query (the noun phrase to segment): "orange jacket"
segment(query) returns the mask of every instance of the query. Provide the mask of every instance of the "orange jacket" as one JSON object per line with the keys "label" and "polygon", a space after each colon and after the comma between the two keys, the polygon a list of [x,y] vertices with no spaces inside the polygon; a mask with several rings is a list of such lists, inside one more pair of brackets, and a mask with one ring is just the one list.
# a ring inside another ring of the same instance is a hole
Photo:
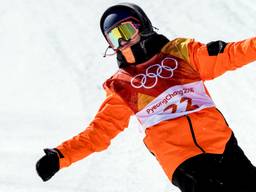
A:
{"label": "orange jacket", "polygon": [[[146,127],[144,142],[148,148],[155,156],[171,181],[173,173],[178,166],[187,159],[196,155],[203,153],[223,153],[226,144],[232,133],[224,118],[215,106],[208,105],[207,107],[197,110],[190,102],[190,107],[185,109],[189,112],[185,115],[160,121]],[[131,115],[137,114],[155,98],[164,91],[156,86],[154,90],[139,88],[138,91],[129,85],[133,79],[133,71],[127,71],[120,69],[114,76],[105,82],[104,87],[107,93],[107,97],[96,115],[94,119],[86,129],[78,135],[56,147],[65,157],[60,159],[60,168],[69,166],[70,164],[83,158],[94,152],[106,149],[110,144],[111,139],[128,126],[129,119]],[[169,42],[162,50],[160,54],[148,61],[147,66],[159,62],[161,58],[173,58],[179,65],[173,68],[173,81],[168,82],[168,86],[185,85],[196,82],[213,79],[223,74],[224,72],[235,69],[256,60],[256,38],[253,38],[238,42],[227,44],[224,50],[217,54],[209,55],[209,47],[192,39],[187,39],[179,38]],[[157,69],[159,83],[163,86],[167,84],[162,77],[164,74],[159,73],[160,68]],[[154,84],[152,73],[148,66],[148,79],[152,78],[149,86]],[[152,111],[165,103],[162,101],[157,103],[152,107]],[[161,67],[170,71],[170,66]],[[210,97],[208,92],[205,87],[206,94]],[[173,93],[166,96],[171,98]],[[172,113],[177,112],[172,108]],[[142,66],[144,71],[143,64],[139,64]],[[137,67],[135,71],[140,69]],[[149,115],[151,110],[148,110]]]}

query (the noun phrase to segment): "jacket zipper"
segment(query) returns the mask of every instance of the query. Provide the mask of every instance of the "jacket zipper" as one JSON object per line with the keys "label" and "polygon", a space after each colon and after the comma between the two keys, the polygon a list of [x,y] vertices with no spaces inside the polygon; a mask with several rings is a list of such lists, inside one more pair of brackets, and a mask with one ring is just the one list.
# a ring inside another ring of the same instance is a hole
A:
{"label": "jacket zipper", "polygon": [[199,145],[196,139],[196,138],[193,127],[191,119],[187,114],[186,117],[188,121],[190,129],[190,131],[192,135],[193,141],[197,148],[199,148],[201,152],[206,153],[204,149]]}

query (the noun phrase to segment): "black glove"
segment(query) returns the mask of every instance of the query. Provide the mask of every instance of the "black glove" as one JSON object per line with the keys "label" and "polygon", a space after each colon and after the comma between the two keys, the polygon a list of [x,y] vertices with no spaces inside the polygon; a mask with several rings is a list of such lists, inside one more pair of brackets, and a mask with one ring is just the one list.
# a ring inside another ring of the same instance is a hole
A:
{"label": "black glove", "polygon": [[36,164],[36,169],[38,174],[42,179],[43,181],[47,181],[58,171],[60,167],[59,166],[59,158],[64,156],[60,153],[60,151],[56,149],[44,149],[45,154]]}

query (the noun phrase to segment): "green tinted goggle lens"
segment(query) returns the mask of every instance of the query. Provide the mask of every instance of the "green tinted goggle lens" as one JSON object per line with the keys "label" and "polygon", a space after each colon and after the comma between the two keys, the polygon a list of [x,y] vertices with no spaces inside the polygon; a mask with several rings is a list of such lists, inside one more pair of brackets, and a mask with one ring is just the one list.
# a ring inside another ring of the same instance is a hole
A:
{"label": "green tinted goggle lens", "polygon": [[124,22],[112,29],[107,33],[108,37],[108,38],[114,49],[116,49],[120,47],[119,41],[121,40],[128,41],[130,40],[138,34],[138,30],[134,25],[132,22]]}

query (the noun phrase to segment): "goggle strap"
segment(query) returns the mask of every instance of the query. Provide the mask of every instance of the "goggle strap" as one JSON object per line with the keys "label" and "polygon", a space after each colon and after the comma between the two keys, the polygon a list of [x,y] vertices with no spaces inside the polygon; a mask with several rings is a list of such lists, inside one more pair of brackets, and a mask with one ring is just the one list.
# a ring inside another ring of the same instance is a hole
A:
{"label": "goggle strap", "polygon": [[111,48],[110,44],[106,49],[103,56],[105,58],[107,56],[107,52],[109,48]]}
{"label": "goggle strap", "polygon": [[113,48],[109,45],[106,49],[103,56],[104,58],[108,56],[112,56],[116,54],[116,50],[114,53],[108,53],[110,54],[107,53],[109,49],[111,49]]}
{"label": "goggle strap", "polygon": [[154,30],[155,29],[156,31],[160,31],[158,30],[160,29],[154,26],[152,26]]}

